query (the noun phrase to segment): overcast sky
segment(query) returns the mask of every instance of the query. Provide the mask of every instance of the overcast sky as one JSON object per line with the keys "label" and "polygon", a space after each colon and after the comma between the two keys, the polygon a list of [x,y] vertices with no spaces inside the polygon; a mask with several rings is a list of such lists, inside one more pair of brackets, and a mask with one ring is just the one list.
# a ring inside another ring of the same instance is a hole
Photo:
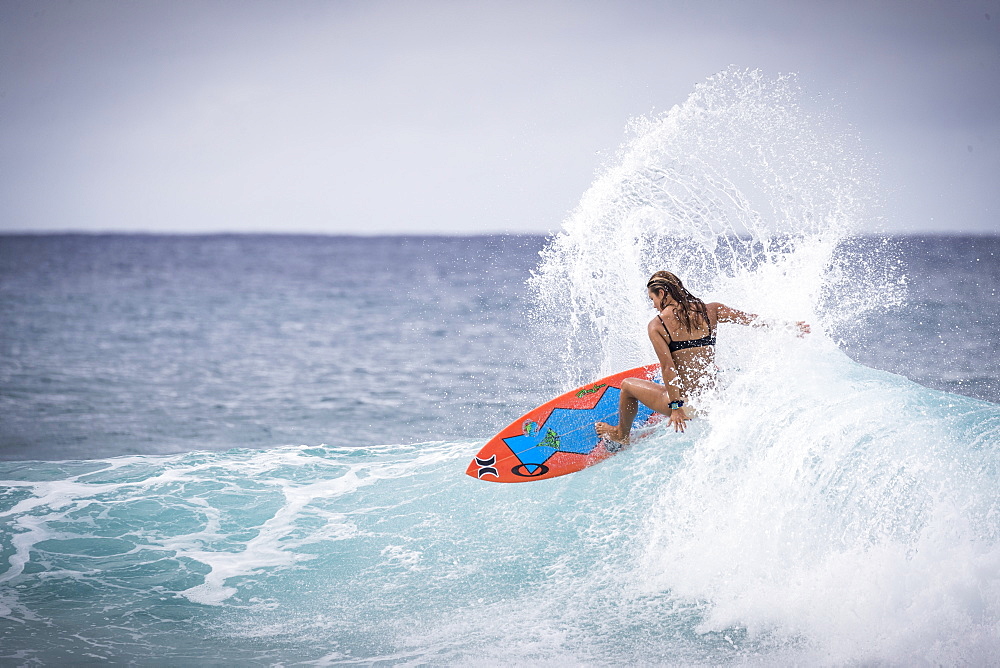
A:
{"label": "overcast sky", "polygon": [[628,2],[308,1],[1,1],[0,6],[0,231],[74,230],[176,232],[466,233],[555,231],[622,141],[626,119],[681,104],[696,84],[731,64],[772,74],[796,72],[803,87],[861,135],[870,158],[879,165],[887,206],[883,229],[892,232],[961,231],[1000,233],[1000,0],[780,0]]}

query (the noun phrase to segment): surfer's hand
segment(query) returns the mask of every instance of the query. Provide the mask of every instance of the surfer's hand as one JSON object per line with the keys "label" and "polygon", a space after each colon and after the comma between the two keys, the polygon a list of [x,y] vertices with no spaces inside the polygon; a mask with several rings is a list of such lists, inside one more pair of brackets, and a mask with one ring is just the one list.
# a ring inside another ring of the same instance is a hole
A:
{"label": "surfer's hand", "polygon": [[676,432],[685,432],[685,421],[689,419],[684,413],[683,409],[673,409],[668,419],[673,426]]}
{"label": "surfer's hand", "polygon": [[796,321],[795,326],[798,330],[798,335],[800,338],[807,334],[811,332],[810,325],[804,321]]}

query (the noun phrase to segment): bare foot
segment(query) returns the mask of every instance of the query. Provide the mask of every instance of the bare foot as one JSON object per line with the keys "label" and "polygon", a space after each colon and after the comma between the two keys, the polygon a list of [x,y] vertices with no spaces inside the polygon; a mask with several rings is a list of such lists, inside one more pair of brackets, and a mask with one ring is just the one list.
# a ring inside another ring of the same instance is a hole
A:
{"label": "bare foot", "polygon": [[595,431],[600,437],[617,443],[628,444],[628,436],[623,436],[618,426],[611,425],[603,422],[597,422],[595,425]]}

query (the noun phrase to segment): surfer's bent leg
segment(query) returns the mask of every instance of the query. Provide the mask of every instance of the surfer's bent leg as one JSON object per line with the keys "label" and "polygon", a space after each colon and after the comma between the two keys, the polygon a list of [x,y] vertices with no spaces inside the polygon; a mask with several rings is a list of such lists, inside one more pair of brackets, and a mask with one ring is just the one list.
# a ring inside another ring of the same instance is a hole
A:
{"label": "surfer's bent leg", "polygon": [[615,426],[602,422],[596,423],[595,427],[598,435],[623,443],[627,443],[633,422],[638,412],[638,403],[640,402],[657,412],[670,414],[669,395],[664,386],[647,380],[634,378],[626,378],[622,382],[619,405],[619,424]]}

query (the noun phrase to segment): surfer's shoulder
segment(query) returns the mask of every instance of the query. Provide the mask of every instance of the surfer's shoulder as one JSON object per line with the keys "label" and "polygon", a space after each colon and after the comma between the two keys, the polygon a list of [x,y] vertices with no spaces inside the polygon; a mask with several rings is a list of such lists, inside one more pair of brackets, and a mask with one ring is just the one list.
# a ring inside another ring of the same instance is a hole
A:
{"label": "surfer's shoulder", "polygon": [[721,308],[726,309],[725,305],[719,302],[708,302],[704,304],[708,315],[710,323],[714,325],[718,322],[720,313],[719,309]]}
{"label": "surfer's shoulder", "polygon": [[647,326],[647,331],[650,339],[654,341],[659,340],[667,340],[668,334],[666,330],[665,316],[669,316],[673,314],[672,306],[667,308],[652,317]]}
{"label": "surfer's shoulder", "polygon": [[649,329],[657,328],[661,329],[665,327],[665,320],[669,318],[676,318],[674,305],[669,305],[651,318],[649,325]]}

